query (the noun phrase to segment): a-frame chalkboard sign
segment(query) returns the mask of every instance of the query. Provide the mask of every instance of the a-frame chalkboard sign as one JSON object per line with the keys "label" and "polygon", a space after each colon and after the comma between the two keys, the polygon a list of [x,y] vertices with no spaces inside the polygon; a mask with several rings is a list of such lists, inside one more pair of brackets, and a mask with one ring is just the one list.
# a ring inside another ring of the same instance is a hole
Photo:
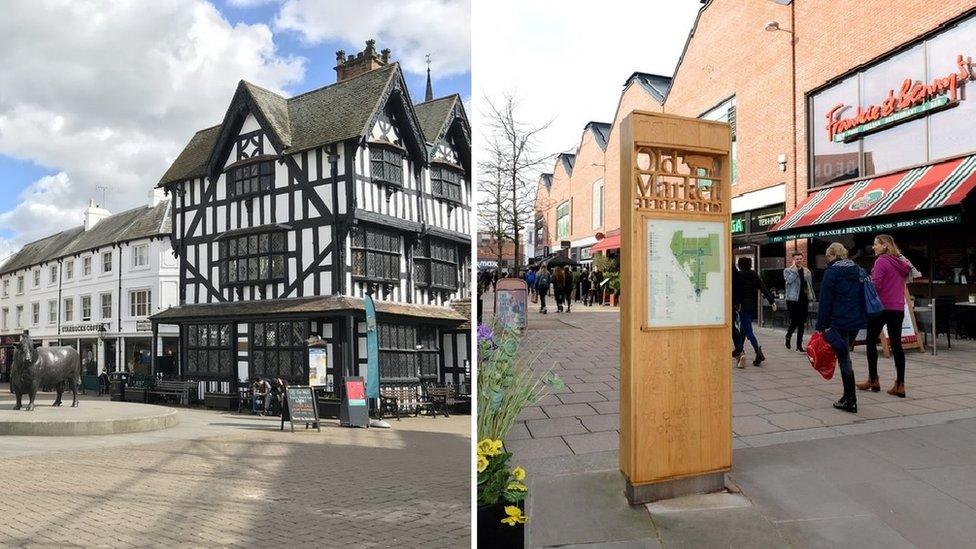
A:
{"label": "a-frame chalkboard sign", "polygon": [[288,386],[285,392],[285,404],[282,408],[281,425],[283,431],[285,422],[290,421],[292,433],[296,423],[305,423],[306,430],[311,425],[321,432],[316,399],[313,388],[309,386]]}

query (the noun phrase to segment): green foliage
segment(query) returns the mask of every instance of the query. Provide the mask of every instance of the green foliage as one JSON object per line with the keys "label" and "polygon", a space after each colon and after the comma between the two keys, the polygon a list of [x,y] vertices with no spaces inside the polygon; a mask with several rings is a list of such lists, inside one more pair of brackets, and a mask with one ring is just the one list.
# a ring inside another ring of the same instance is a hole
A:
{"label": "green foliage", "polygon": [[514,505],[524,500],[527,494],[524,484],[516,479],[509,467],[510,453],[502,452],[494,456],[488,457],[488,465],[485,470],[477,474],[478,486],[477,502],[479,506],[495,504],[503,500]]}

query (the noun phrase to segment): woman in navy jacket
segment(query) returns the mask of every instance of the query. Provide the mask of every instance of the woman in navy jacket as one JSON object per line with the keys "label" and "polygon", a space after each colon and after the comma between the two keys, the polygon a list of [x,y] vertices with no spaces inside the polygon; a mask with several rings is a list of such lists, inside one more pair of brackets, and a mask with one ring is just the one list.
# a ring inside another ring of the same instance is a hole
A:
{"label": "woman in navy jacket", "polygon": [[836,408],[853,413],[857,413],[856,397],[854,375],[849,351],[859,330],[866,328],[867,324],[862,278],[865,274],[862,269],[849,259],[847,249],[841,244],[835,242],[828,247],[826,254],[828,265],[821,284],[816,330],[825,333],[825,337],[836,352],[841,373],[844,390],[844,396],[832,406]]}

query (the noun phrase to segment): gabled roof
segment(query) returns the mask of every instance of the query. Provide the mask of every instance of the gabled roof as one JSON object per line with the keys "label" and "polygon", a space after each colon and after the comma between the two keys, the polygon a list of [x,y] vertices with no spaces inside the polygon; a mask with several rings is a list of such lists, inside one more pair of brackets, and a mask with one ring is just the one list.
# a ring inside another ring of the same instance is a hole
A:
{"label": "gabled roof", "polygon": [[86,232],[83,226],[74,227],[26,245],[0,268],[0,275],[95,249],[107,247],[119,243],[157,236],[168,236],[171,230],[170,217],[168,213],[169,200],[165,200],[152,207],[142,206],[104,218]]}
{"label": "gabled roof", "polygon": [[457,94],[453,94],[446,97],[436,99],[415,105],[414,109],[417,115],[423,133],[427,142],[433,144],[440,138],[442,133],[446,131],[448,122],[456,103],[460,103],[460,98]]}
{"label": "gabled roof", "polygon": [[[398,93],[402,102],[409,105],[409,95],[398,64],[392,63],[385,66],[328,86],[287,99],[280,95],[245,81],[240,82],[222,123],[196,133],[160,180],[161,185],[172,182],[207,175],[208,166],[212,169],[214,164],[214,151],[224,149],[228,141],[234,137],[244,119],[244,114],[251,113],[268,132],[273,144],[284,154],[293,153],[354,138],[365,139],[372,124],[394,93]],[[413,126],[413,139],[406,140],[426,162],[426,151],[422,143],[410,143],[422,139],[419,120],[410,112],[404,117],[407,124]]]}
{"label": "gabled roof", "polygon": [[572,153],[560,153],[557,157],[557,161],[561,161],[565,170],[567,175],[571,175],[574,167],[576,155]]}
{"label": "gabled roof", "polygon": [[540,182],[546,187],[547,193],[551,190],[553,175],[552,173],[544,173],[540,175]]}
{"label": "gabled roof", "polygon": [[586,125],[585,129],[592,132],[597,143],[601,149],[605,150],[607,146],[612,124],[591,121]]}
{"label": "gabled roof", "polygon": [[640,72],[634,72],[627,80],[624,85],[625,87],[634,82],[638,83],[659,103],[663,104],[671,87],[672,78],[660,75]]}

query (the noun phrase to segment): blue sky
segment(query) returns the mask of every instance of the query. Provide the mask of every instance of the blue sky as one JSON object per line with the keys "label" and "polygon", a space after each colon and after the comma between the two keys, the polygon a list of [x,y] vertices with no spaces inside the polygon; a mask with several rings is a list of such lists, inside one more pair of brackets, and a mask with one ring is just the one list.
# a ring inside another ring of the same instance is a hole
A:
{"label": "blue sky", "polygon": [[[0,260],[24,244],[80,223],[88,198],[101,199],[100,186],[109,188],[106,206],[114,213],[144,204],[150,190],[195,131],[219,122],[240,78],[292,96],[335,83],[335,51],[358,54],[370,37],[377,39],[377,49],[391,48],[393,59],[401,64],[413,102],[422,102],[425,90],[424,54],[431,51],[434,96],[459,93],[466,102],[470,99],[470,8],[467,0],[276,0],[171,0],[167,2],[103,3],[96,0],[75,0],[69,9],[27,0],[4,0],[5,14],[0,20],[0,173]],[[83,25],[87,33],[75,32]]]}

